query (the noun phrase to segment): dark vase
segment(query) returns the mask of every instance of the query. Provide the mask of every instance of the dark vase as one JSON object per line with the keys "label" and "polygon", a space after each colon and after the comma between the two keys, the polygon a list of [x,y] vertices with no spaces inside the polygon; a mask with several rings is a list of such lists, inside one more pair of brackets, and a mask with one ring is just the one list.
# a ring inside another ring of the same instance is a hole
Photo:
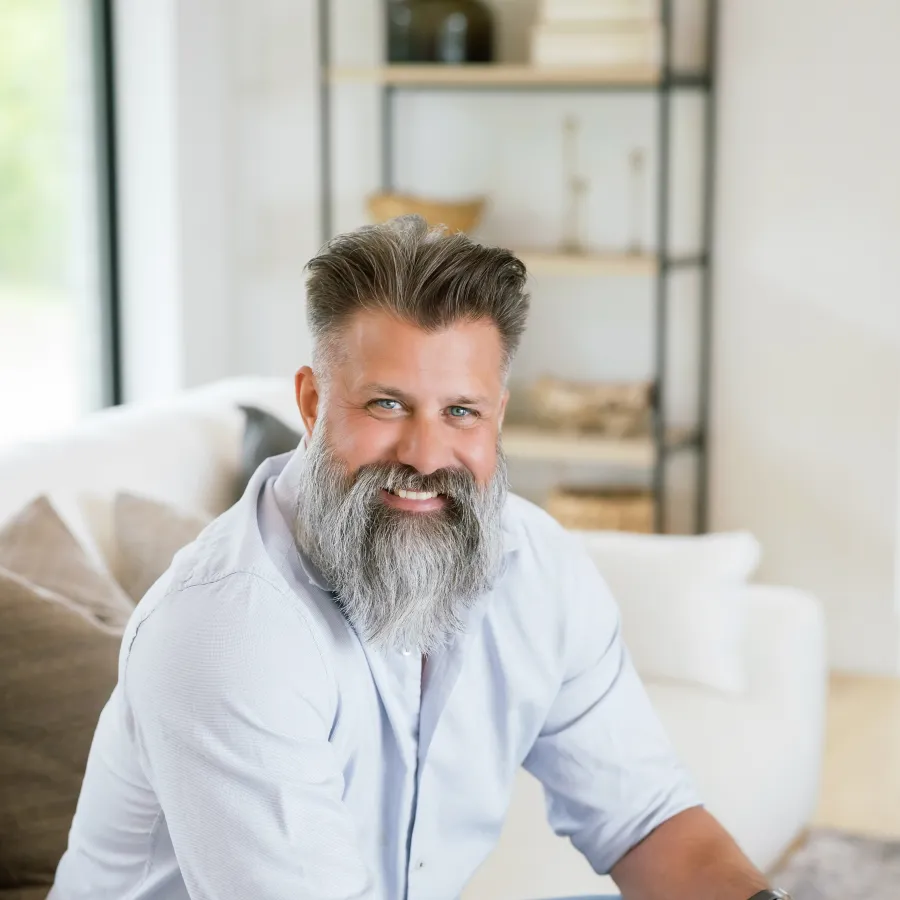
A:
{"label": "dark vase", "polygon": [[492,62],[493,57],[493,19],[490,11],[481,0],[387,0],[388,61],[394,63],[436,63],[455,64]]}

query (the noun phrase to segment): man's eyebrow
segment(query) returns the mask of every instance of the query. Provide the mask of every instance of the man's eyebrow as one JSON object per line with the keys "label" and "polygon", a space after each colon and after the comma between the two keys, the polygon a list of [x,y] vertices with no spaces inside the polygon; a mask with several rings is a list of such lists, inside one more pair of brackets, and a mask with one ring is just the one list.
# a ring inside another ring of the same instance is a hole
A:
{"label": "man's eyebrow", "polygon": [[372,382],[363,385],[362,390],[367,393],[377,394],[394,398],[407,402],[412,399],[410,395],[398,388],[385,384]]}
{"label": "man's eyebrow", "polygon": [[452,398],[448,401],[448,405],[459,406],[479,406],[488,404],[488,398],[481,396],[467,396],[463,395]]}
{"label": "man's eyebrow", "polygon": [[[371,382],[364,385],[362,389],[364,392],[376,394],[397,399],[406,403],[412,403],[413,399],[409,394],[398,388],[387,384]],[[479,406],[488,405],[489,401],[486,396],[458,395],[445,399],[446,405],[457,406]]]}

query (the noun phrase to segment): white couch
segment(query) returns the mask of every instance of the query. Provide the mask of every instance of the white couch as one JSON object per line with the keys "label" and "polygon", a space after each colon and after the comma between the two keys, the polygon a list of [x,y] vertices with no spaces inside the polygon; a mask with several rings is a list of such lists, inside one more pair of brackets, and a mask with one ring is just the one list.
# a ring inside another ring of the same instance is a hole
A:
{"label": "white couch", "polygon": [[[815,600],[797,591],[780,587],[748,586],[749,613],[744,647],[751,680],[747,693],[736,697],[685,684],[648,682],[649,693],[676,746],[694,776],[708,806],[761,868],[769,867],[807,823],[816,805],[822,755],[826,672],[822,615]],[[248,401],[299,425],[290,382],[282,379],[233,379],[190,392],[165,403],[108,410],[85,419],[78,427],[56,438],[0,451],[0,521],[13,513],[38,493],[49,493],[74,527],[87,537],[115,571],[109,500],[117,489],[128,489],[193,509],[217,513],[230,505],[233,478],[238,470],[243,418],[234,403]],[[522,772],[500,844],[465,891],[466,900],[514,900],[605,892],[614,888],[610,880],[598,878],[567,841],[557,838],[546,826],[539,784]]]}

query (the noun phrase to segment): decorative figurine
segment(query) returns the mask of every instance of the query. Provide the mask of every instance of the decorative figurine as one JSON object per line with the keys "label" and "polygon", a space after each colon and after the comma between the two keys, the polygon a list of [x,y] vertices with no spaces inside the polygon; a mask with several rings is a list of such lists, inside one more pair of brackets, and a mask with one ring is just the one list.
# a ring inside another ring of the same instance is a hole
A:
{"label": "decorative figurine", "polygon": [[629,153],[630,183],[630,205],[629,220],[630,238],[628,248],[628,252],[636,255],[645,252],[646,244],[644,229],[644,222],[646,179],[646,162],[644,149],[636,148]]}
{"label": "decorative figurine", "polygon": [[585,227],[585,201],[589,188],[589,181],[578,174],[577,144],[580,125],[579,120],[573,116],[567,116],[563,123],[564,141],[564,177],[567,193],[567,207],[564,226],[565,230],[562,245],[563,252],[578,254],[585,253],[584,231]]}

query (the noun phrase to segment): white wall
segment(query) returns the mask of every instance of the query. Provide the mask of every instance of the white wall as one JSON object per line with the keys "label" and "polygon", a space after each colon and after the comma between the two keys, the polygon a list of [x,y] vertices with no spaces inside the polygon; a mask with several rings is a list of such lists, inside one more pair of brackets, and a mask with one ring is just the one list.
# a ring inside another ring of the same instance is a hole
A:
{"label": "white wall", "polygon": [[[721,42],[720,137],[712,487],[713,526],[753,528],[767,549],[763,577],[811,588],[826,602],[832,634],[832,659],[840,666],[897,672],[900,667],[895,561],[900,551],[898,453],[898,219],[900,208],[895,162],[900,156],[896,92],[900,67],[892,51],[900,28],[900,6],[890,0],[806,0],[724,0]],[[301,267],[318,246],[318,134],[314,0],[207,0],[175,9],[174,0],[149,5],[130,0],[119,7],[125,63],[125,147],[134,161],[125,200],[132,260],[126,259],[126,342],[137,395],[158,389],[160,378],[141,386],[152,361],[162,359],[166,389],[235,373],[288,374],[308,359]],[[583,121],[585,174],[592,180],[588,232],[595,247],[617,247],[625,243],[625,159],[634,145],[653,149],[654,114],[650,99],[572,95],[405,95],[397,105],[398,186],[443,197],[487,191],[492,201],[480,233],[487,241],[547,246],[560,238],[560,123],[572,111]],[[542,279],[535,284],[532,327],[516,366],[520,379],[548,370],[578,377],[640,377],[650,371],[651,286],[641,281]],[[378,110],[372,88],[350,86],[335,90],[336,225],[350,229],[365,219],[364,197],[379,184]],[[679,102],[675,136],[676,208],[672,221],[675,246],[688,249],[697,241],[700,105],[690,99]],[[693,416],[695,282],[682,275],[673,287],[672,415],[684,421]],[[379,58],[379,0],[333,0],[337,60],[364,64]],[[496,0],[504,58],[522,58],[534,0]],[[691,0],[681,21],[677,55],[683,63],[698,58],[696,2]],[[526,486],[546,482],[547,471],[521,465],[513,474]]]}
{"label": "white wall", "polygon": [[717,255],[712,488],[712,518],[716,527],[750,527],[765,546],[764,577],[809,588],[826,602],[833,662],[841,667],[898,672],[898,612],[895,573],[898,557],[898,410],[900,406],[900,127],[900,55],[900,4],[887,0],[851,4],[846,0],[734,0],[725,4],[721,46],[720,167]]}
{"label": "white wall", "polygon": [[239,212],[228,178],[232,162],[231,126],[238,125],[231,110],[228,77],[231,65],[222,0],[153,0],[123,0],[115,6],[115,17],[122,280],[124,392],[127,399],[150,399],[227,374],[234,368],[233,348],[235,339],[231,231]]}
{"label": "white wall", "polygon": [[234,370],[274,375],[290,374],[309,360],[310,346],[306,328],[302,268],[319,246],[318,138],[315,6],[314,0],[222,0],[230,10],[228,20],[231,61],[229,89],[235,109],[231,135],[234,160],[230,185],[236,208],[234,257],[232,262],[235,319]]}

